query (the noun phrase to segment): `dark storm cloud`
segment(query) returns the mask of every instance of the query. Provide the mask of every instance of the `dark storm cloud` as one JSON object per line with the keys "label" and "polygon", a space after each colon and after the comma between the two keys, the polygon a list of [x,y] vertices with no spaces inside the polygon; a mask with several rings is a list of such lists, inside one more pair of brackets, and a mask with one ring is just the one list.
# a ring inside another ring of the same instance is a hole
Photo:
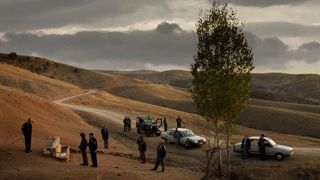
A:
{"label": "dark storm cloud", "polygon": [[126,25],[148,18],[171,15],[169,9],[165,1],[151,0],[103,0],[22,0],[0,0],[0,32],[23,31],[48,28],[53,28],[70,25],[81,24],[93,24],[101,21],[105,27],[110,27],[120,25]]}
{"label": "dark storm cloud", "polygon": [[[0,41],[0,48],[5,52],[15,51],[19,54],[25,54],[30,55],[34,53],[44,57],[61,60],[65,63],[74,64],[82,66],[94,68],[117,69],[117,65],[125,66],[127,68],[142,68],[144,64],[159,65],[172,65],[188,67],[192,61],[196,50],[197,37],[195,32],[189,32],[182,30],[178,24],[163,22],[156,27],[155,30],[143,31],[113,32],[80,32],[73,35],[38,35],[27,33],[6,33],[4,37],[7,41]],[[307,63],[319,62],[320,43],[316,42],[305,43],[295,50],[290,50],[289,47],[278,38],[261,38],[251,33],[245,33],[250,45],[253,49],[256,67],[264,67],[278,69],[283,69],[288,62],[292,60],[303,61]],[[104,64],[112,65],[107,67]]]}
{"label": "dark storm cloud", "polygon": [[157,26],[156,31],[163,33],[176,33],[183,32],[183,31],[179,25],[174,23],[163,22]]}
{"label": "dark storm cloud", "polygon": [[[113,32],[80,32],[73,35],[45,35],[41,36],[27,33],[7,33],[4,37],[8,42],[0,42],[0,48],[5,51],[16,51],[20,54],[27,54],[36,53],[45,57],[51,57],[68,61],[76,62],[80,64],[84,62],[111,61],[119,61],[124,63],[128,62],[147,63],[158,65],[166,64],[181,65],[190,64],[196,47],[196,35],[192,32],[185,32],[176,24],[162,23],[155,30],[147,31]],[[181,30],[178,32],[175,30]]]}
{"label": "dark storm cloud", "polygon": [[264,36],[266,37],[270,36],[285,37],[295,37],[316,36],[320,36],[320,25],[306,25],[287,22],[261,22],[259,23],[249,23],[247,26],[248,31],[253,32],[254,32],[260,36]]}
{"label": "dark storm cloud", "polygon": [[265,7],[277,5],[295,5],[300,4],[311,0],[225,0],[225,2],[228,2],[236,5],[245,6],[263,7]]}
{"label": "dark storm cloud", "polygon": [[287,45],[278,38],[274,37],[270,38],[261,38],[251,33],[246,33],[246,36],[251,47],[253,48],[255,63],[256,66],[273,68],[276,69],[283,69],[287,63],[294,60],[297,61],[302,61],[306,63],[314,63],[320,61],[320,44],[317,42],[311,42],[305,43],[300,46],[295,50],[289,49],[289,46]]}
{"label": "dark storm cloud", "polygon": [[320,43],[318,42],[308,42],[310,43],[305,43],[300,46],[294,53],[294,56],[299,59],[303,59],[305,62],[310,63],[314,63],[320,61]]}

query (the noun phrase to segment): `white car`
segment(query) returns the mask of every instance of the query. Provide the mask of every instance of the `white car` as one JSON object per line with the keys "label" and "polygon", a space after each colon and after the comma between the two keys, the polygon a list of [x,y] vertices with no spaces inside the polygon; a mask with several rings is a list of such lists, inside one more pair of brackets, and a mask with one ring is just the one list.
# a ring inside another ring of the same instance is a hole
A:
{"label": "white car", "polygon": [[[196,146],[200,146],[206,143],[206,138],[199,136],[195,135],[190,129],[182,128],[178,128],[178,132],[179,131],[181,135],[180,140],[180,144],[185,146],[187,148],[195,147]],[[165,141],[168,143],[176,143],[176,139],[177,140],[174,136],[176,129],[174,128],[164,132],[161,132],[161,138],[166,140]]]}
{"label": "white car", "polygon": [[[280,145],[275,143],[271,138],[265,137],[264,136],[266,154],[267,156],[271,156],[276,158],[278,160],[283,160],[284,157],[289,157],[293,155],[293,148],[291,147]],[[260,154],[259,151],[258,143],[260,138],[259,136],[250,136],[252,137],[247,137],[250,139],[251,145],[249,149],[249,154],[254,154],[258,155]],[[241,142],[234,145],[234,152],[242,153],[243,151],[243,149],[241,147]]]}

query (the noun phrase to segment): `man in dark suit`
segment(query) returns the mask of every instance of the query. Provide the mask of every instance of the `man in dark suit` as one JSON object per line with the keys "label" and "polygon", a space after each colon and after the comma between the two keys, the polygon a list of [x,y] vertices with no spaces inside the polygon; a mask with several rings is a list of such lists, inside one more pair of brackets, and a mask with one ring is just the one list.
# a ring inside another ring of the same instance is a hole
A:
{"label": "man in dark suit", "polygon": [[157,150],[157,157],[154,168],[150,170],[156,171],[160,163],[162,166],[162,170],[160,171],[164,172],[165,169],[164,164],[164,159],[166,155],[166,148],[164,142],[160,142],[158,145]]}
{"label": "man in dark suit", "polygon": [[264,134],[261,134],[258,144],[259,145],[260,159],[262,160],[266,160],[266,154],[265,145]]}
{"label": "man in dark suit", "polygon": [[250,140],[247,136],[246,134],[242,141],[241,146],[241,147],[243,150],[242,156],[244,160],[245,159],[248,157],[249,151],[251,144]]}
{"label": "man in dark suit", "polygon": [[104,126],[101,130],[102,140],[103,138],[104,144],[104,148],[107,149],[108,149],[108,147],[109,133],[108,128]]}
{"label": "man in dark suit", "polygon": [[97,166],[98,168],[97,164],[97,160],[96,153],[98,146],[97,141],[94,137],[93,133],[90,133],[89,135],[90,137],[88,146],[89,146],[90,153],[92,162],[92,165],[91,166],[96,168]]}
{"label": "man in dark suit", "polygon": [[88,145],[87,140],[84,133],[81,133],[80,135],[82,139],[81,138],[81,142],[79,148],[81,152],[83,160],[83,163],[80,165],[85,166],[89,165],[88,164],[88,161],[86,152],[87,146]]}
{"label": "man in dark suit", "polygon": [[25,149],[26,153],[32,152],[31,150],[31,146],[32,130],[32,121],[30,117],[22,126],[22,131],[24,136],[25,142]]}

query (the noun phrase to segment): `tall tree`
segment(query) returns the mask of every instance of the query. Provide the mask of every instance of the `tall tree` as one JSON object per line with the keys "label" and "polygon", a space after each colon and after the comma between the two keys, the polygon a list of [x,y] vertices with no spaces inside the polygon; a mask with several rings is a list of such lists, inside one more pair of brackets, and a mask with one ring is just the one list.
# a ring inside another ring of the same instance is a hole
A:
{"label": "tall tree", "polygon": [[[216,136],[215,146],[214,149],[219,152],[219,163],[218,167],[220,176],[222,172],[221,170],[222,162],[220,142],[220,132],[222,132],[220,124],[223,124],[224,130],[226,137],[227,161],[227,177],[230,177],[230,139],[231,129],[234,122],[246,105],[251,87],[252,86],[250,73],[253,69],[253,56],[251,48],[248,46],[247,41],[243,32],[243,25],[239,21],[233,9],[229,8],[227,4],[219,4],[214,1],[211,7],[204,15],[200,15],[197,25],[198,44],[197,45],[198,50],[191,65],[193,80],[192,97],[199,113],[208,120],[209,126],[213,126]],[[211,160],[209,158],[209,167],[207,167],[207,178],[210,178],[210,164]]]}

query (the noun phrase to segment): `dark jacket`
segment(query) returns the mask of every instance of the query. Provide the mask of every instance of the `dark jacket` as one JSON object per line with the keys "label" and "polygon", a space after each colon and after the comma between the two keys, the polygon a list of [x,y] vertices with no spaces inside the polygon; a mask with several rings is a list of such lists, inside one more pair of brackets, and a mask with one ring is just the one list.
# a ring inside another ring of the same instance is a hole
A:
{"label": "dark jacket", "polygon": [[179,131],[175,131],[174,134],[174,138],[180,138],[181,137],[181,133]]}
{"label": "dark jacket", "polygon": [[106,129],[102,128],[101,131],[101,133],[103,140],[107,140],[109,138],[109,134],[108,129]]}
{"label": "dark jacket", "polygon": [[167,120],[165,118],[163,122],[165,127],[167,127]]}
{"label": "dark jacket", "polygon": [[98,147],[97,140],[93,137],[89,139],[89,145],[88,143],[89,149],[91,152],[96,151]]}
{"label": "dark jacket", "polygon": [[32,133],[32,124],[28,122],[27,122],[23,124],[22,127],[22,131],[25,136],[29,135],[29,137]]}
{"label": "dark jacket", "polygon": [[82,151],[86,151],[87,145],[88,145],[87,140],[85,137],[83,137],[79,146],[79,149]]}
{"label": "dark jacket", "polygon": [[[244,138],[242,141],[241,146],[242,150],[244,148],[244,144],[246,144],[248,150],[251,146],[251,142],[249,138]],[[246,141],[246,142],[245,143],[245,141]]]}
{"label": "dark jacket", "polygon": [[164,158],[166,155],[166,148],[164,144],[159,144],[157,150],[157,155],[162,158]]}
{"label": "dark jacket", "polygon": [[145,141],[138,141],[138,147],[139,151],[145,152],[147,148],[146,145]]}
{"label": "dark jacket", "polygon": [[259,148],[264,149],[265,149],[265,145],[264,138],[260,137],[258,144]]}

